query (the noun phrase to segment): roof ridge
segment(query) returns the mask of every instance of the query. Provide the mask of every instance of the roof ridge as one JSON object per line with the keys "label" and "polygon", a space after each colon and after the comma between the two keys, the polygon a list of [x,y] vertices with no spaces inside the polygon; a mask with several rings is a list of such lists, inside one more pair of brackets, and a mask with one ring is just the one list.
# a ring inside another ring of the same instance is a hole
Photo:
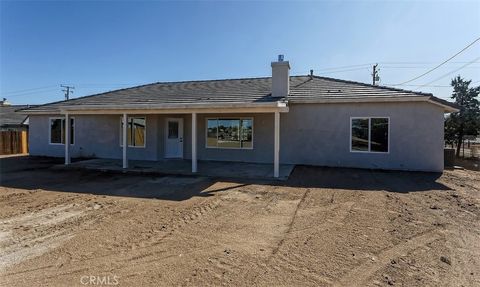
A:
{"label": "roof ridge", "polygon": [[293,88],[297,88],[313,80],[309,75],[305,76],[301,75],[302,76],[291,76],[294,77],[309,77],[304,81],[303,81],[298,84],[294,86],[293,87]]}
{"label": "roof ridge", "polygon": [[263,79],[267,79],[272,77],[270,76],[265,76],[261,77],[253,77],[233,78],[220,79],[200,80],[193,80],[177,81],[157,82],[153,84],[171,84],[176,83],[174,84],[181,83],[188,83],[193,82],[191,83],[202,82],[206,82],[225,81],[231,81],[246,80]]}

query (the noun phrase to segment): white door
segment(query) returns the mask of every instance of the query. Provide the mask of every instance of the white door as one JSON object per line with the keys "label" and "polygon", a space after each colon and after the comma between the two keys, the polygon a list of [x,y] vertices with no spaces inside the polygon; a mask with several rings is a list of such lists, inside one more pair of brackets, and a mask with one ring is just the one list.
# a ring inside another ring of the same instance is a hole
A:
{"label": "white door", "polygon": [[166,123],[166,127],[165,158],[183,158],[183,118],[167,118]]}

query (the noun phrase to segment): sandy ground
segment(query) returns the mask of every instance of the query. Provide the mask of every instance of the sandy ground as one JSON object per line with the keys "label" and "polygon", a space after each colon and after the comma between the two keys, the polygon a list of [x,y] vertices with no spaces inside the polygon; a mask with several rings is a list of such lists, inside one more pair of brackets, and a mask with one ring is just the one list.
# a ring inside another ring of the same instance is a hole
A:
{"label": "sandy ground", "polygon": [[435,174],[304,167],[297,167],[288,182],[217,181],[209,178],[136,176],[75,171],[56,171],[48,168],[54,163],[51,159],[21,157],[1,158],[0,217],[0,286],[203,286],[208,285],[263,286],[480,286],[480,171],[450,170],[441,175]]}

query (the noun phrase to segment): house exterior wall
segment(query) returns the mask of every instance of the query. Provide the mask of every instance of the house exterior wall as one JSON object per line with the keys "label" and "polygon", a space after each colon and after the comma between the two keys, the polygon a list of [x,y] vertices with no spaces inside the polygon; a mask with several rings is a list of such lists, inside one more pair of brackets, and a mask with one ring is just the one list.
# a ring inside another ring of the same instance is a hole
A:
{"label": "house exterior wall", "polygon": [[[289,113],[281,113],[280,150],[280,163],[388,169],[432,171],[443,171],[443,109],[432,104],[416,102],[410,103],[314,104],[289,104]],[[267,163],[273,163],[274,127],[274,114],[197,114],[197,159],[202,160],[237,161]],[[71,157],[79,157],[122,158],[122,149],[120,145],[120,115],[75,115],[75,143],[71,148]],[[253,149],[219,149],[206,147],[206,118],[234,118],[241,117],[253,117]],[[374,153],[350,153],[350,117],[390,117],[390,139],[389,154]],[[166,118],[184,118],[184,158],[191,159],[191,114],[179,115],[147,115],[146,148],[128,147],[128,158],[139,160],[159,160],[164,159]],[[49,145],[49,118],[53,116],[33,115],[30,119],[30,154],[64,157],[64,145]]]}
{"label": "house exterior wall", "polygon": [[[443,149],[444,127],[443,109],[432,104],[418,102],[414,103],[370,103],[348,104],[291,104],[289,113],[281,114],[281,130],[280,159],[281,163],[367,168],[432,171],[439,172],[443,170]],[[389,137],[390,142],[389,153],[358,153],[350,152],[350,117],[390,117],[390,130]]]}
{"label": "house exterior wall", "polygon": [[[71,147],[70,152],[71,157],[92,157],[122,159],[122,148],[120,145],[120,121],[121,115],[74,115],[71,117],[75,118],[74,143]],[[59,117],[59,115],[34,115],[30,116],[30,130],[29,134],[30,154],[46,156],[63,157],[65,152],[65,146],[62,144],[50,144],[49,135],[49,126],[51,117]],[[146,160],[157,160],[157,115],[146,115],[146,143],[145,148],[133,147],[128,147],[128,154],[131,159]]]}

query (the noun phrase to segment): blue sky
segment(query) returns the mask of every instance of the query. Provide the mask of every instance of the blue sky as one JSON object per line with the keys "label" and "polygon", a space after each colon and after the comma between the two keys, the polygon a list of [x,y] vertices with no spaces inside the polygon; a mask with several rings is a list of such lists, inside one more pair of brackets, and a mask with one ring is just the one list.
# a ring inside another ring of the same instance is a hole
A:
{"label": "blue sky", "polygon": [[[381,85],[402,83],[422,73],[451,56],[480,36],[480,1],[422,2],[240,2],[127,2],[19,2],[1,1],[0,6],[0,95],[15,104],[37,104],[64,99],[59,84],[75,85],[74,97],[81,96],[150,82],[270,76],[270,62],[283,53],[292,66],[292,74],[307,74],[311,68],[318,75],[370,83],[371,63],[379,62]],[[448,98],[452,91],[448,86],[452,77],[459,74],[480,86],[480,41],[443,67],[401,88],[431,92],[440,97]],[[476,62],[454,73],[449,73],[476,59]],[[441,80],[431,82],[445,75]]]}

